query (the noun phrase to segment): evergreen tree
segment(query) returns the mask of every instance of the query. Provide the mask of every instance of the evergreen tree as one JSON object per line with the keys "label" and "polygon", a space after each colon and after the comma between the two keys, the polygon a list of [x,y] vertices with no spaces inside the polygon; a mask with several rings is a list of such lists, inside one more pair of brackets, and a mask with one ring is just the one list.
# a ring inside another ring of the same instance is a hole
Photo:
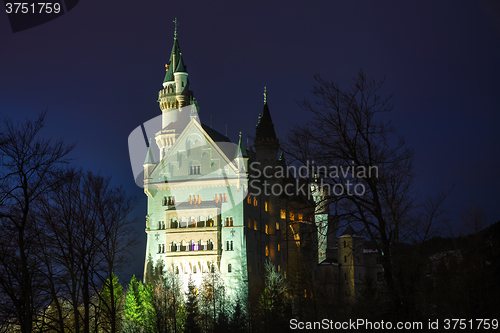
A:
{"label": "evergreen tree", "polygon": [[199,316],[198,301],[197,297],[198,291],[190,275],[188,284],[187,299],[186,308],[187,316],[184,328],[184,333],[196,333],[201,332],[198,322],[199,320]]}

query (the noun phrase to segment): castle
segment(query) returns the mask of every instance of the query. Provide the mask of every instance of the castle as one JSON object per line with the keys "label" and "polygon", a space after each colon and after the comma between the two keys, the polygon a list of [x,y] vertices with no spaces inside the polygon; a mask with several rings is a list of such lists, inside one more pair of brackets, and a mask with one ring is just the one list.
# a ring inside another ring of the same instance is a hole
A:
{"label": "castle", "polygon": [[[324,198],[321,190],[314,182],[299,180],[289,175],[277,178],[275,170],[287,168],[283,155],[279,155],[279,141],[276,135],[265,91],[263,109],[258,119],[253,147],[245,147],[240,136],[238,144],[234,144],[225,136],[201,123],[198,116],[198,104],[191,90],[186,67],[175,30],[174,41],[158,101],[162,114],[162,129],[156,133],[154,140],[159,150],[159,161],[152,150],[154,143],[150,143],[144,165],[144,190],[148,198],[148,210],[146,220],[147,245],[145,263],[145,277],[149,263],[161,263],[175,274],[179,274],[185,287],[190,277],[197,285],[202,283],[203,273],[219,272],[229,293],[242,289],[248,291],[261,283],[265,263],[270,260],[285,279],[291,269],[295,277],[298,270],[305,272],[307,281],[329,274],[319,263],[331,261],[332,252],[326,248],[333,243],[337,231],[336,220],[330,216],[328,206],[322,204]],[[315,288],[313,283],[301,283],[299,292],[311,298]],[[306,186],[308,195],[282,190],[300,187]],[[356,282],[362,272],[356,269]],[[339,256],[348,256],[344,250]]]}

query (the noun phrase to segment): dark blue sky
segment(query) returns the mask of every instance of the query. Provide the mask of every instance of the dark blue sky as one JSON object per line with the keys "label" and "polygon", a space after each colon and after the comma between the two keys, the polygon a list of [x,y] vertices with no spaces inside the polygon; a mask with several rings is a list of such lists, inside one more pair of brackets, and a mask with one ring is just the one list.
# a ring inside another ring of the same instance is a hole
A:
{"label": "dark blue sky", "polygon": [[173,18],[178,16],[180,45],[195,95],[199,102],[201,120],[223,133],[227,124],[229,137],[235,141],[240,130],[245,138],[254,135],[258,115],[262,110],[262,92],[265,85],[268,89],[268,100],[278,136],[283,139],[292,125],[305,122],[308,118],[295,102],[309,97],[315,72],[346,87],[360,68],[374,78],[386,77],[385,92],[394,94],[391,118],[398,131],[416,151],[417,186],[424,195],[448,190],[456,184],[445,205],[456,225],[463,209],[473,199],[487,210],[488,224],[500,220],[497,204],[500,197],[500,130],[500,7],[495,0],[467,1],[255,1],[244,4],[240,1],[173,1],[81,0],[75,8],[61,17],[43,25],[13,34],[5,13],[0,11],[0,112],[18,119],[33,118],[42,110],[48,110],[46,134],[77,143],[74,156],[78,165],[113,176],[113,184],[120,184],[141,200],[143,211],[137,212],[143,222],[146,198],[134,184],[128,154],[127,139],[130,132],[144,122],[160,114],[156,101],[173,41]]}

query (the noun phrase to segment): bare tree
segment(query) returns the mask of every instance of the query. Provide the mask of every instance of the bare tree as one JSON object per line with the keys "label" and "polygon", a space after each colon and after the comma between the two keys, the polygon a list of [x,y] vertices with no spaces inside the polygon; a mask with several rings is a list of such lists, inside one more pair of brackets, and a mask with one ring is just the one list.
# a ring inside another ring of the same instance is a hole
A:
{"label": "bare tree", "polygon": [[[301,103],[301,107],[312,115],[312,119],[304,124],[297,126],[292,130],[285,148],[290,156],[296,159],[292,162],[308,166],[311,175],[318,177],[320,185],[330,194],[324,197],[343,223],[361,226],[368,239],[373,243],[378,251],[384,270],[384,278],[395,309],[401,313],[406,311],[403,282],[397,278],[400,246],[410,236],[415,239],[415,225],[419,223],[422,232],[428,233],[430,225],[422,222],[416,223],[416,194],[412,187],[415,175],[412,168],[414,151],[406,146],[404,138],[396,135],[395,129],[387,119],[386,113],[392,110],[389,97],[383,98],[379,95],[384,82],[367,78],[361,70],[354,79],[350,88],[343,89],[333,82],[327,81],[316,75],[316,85],[312,92],[317,99],[315,103],[305,101]],[[428,212],[427,217],[432,217],[437,211],[438,206],[427,206]]]}
{"label": "bare tree", "polygon": [[44,125],[45,112],[35,121],[28,120],[18,123],[3,117],[0,122],[0,154],[2,162],[0,169],[0,231],[2,238],[0,245],[0,298],[4,299],[0,303],[3,319],[18,324],[22,332],[31,332],[37,311],[46,304],[48,298],[42,291],[44,282],[42,268],[36,259],[36,254],[39,248],[38,235],[41,229],[38,217],[35,213],[35,202],[42,196],[55,191],[61,186],[63,180],[59,176],[62,168],[69,161],[67,156],[73,147],[61,141],[40,138],[40,133]]}
{"label": "bare tree", "polygon": [[[60,308],[62,301],[71,304],[73,311],[74,323],[69,329],[75,332],[82,330],[87,333],[95,326],[112,333],[118,330],[120,301],[116,299],[121,293],[114,275],[123,263],[132,239],[128,227],[132,221],[129,215],[134,206],[134,199],[127,197],[121,188],[110,187],[110,179],[90,172],[84,173],[80,171],[69,170],[65,177],[66,181],[58,192],[44,197],[40,205],[40,214],[45,223],[45,235],[51,247],[51,256],[45,256],[43,263],[48,267],[55,265],[59,270],[57,277],[51,280],[50,290],[55,304]],[[105,323],[95,322],[97,318],[105,318]],[[102,315],[92,318],[92,314]],[[64,327],[62,321],[59,326]]]}

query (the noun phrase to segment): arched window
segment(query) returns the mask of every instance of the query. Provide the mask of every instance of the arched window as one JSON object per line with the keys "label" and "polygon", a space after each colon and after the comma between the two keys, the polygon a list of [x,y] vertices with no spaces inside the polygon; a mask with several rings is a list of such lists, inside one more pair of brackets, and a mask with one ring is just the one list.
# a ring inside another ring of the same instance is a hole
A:
{"label": "arched window", "polygon": [[255,206],[257,206],[257,199],[258,198],[254,197],[253,204]]}
{"label": "arched window", "polygon": [[344,263],[347,263],[347,256],[344,256]]}
{"label": "arched window", "polygon": [[231,273],[232,271],[232,265],[230,264],[228,264],[228,273]]}
{"label": "arched window", "polygon": [[268,256],[269,256],[269,249],[267,245],[266,244],[265,251],[265,255]]}
{"label": "arched window", "polygon": [[214,245],[212,240],[210,238],[207,242],[207,250],[212,250],[214,249]]}
{"label": "arched window", "polygon": [[346,242],[344,239],[343,243],[343,247],[346,248]]}
{"label": "arched window", "polygon": [[179,274],[179,268],[177,265],[175,269],[175,274]]}
{"label": "arched window", "polygon": [[233,219],[234,218],[230,217],[230,226],[233,227]]}

